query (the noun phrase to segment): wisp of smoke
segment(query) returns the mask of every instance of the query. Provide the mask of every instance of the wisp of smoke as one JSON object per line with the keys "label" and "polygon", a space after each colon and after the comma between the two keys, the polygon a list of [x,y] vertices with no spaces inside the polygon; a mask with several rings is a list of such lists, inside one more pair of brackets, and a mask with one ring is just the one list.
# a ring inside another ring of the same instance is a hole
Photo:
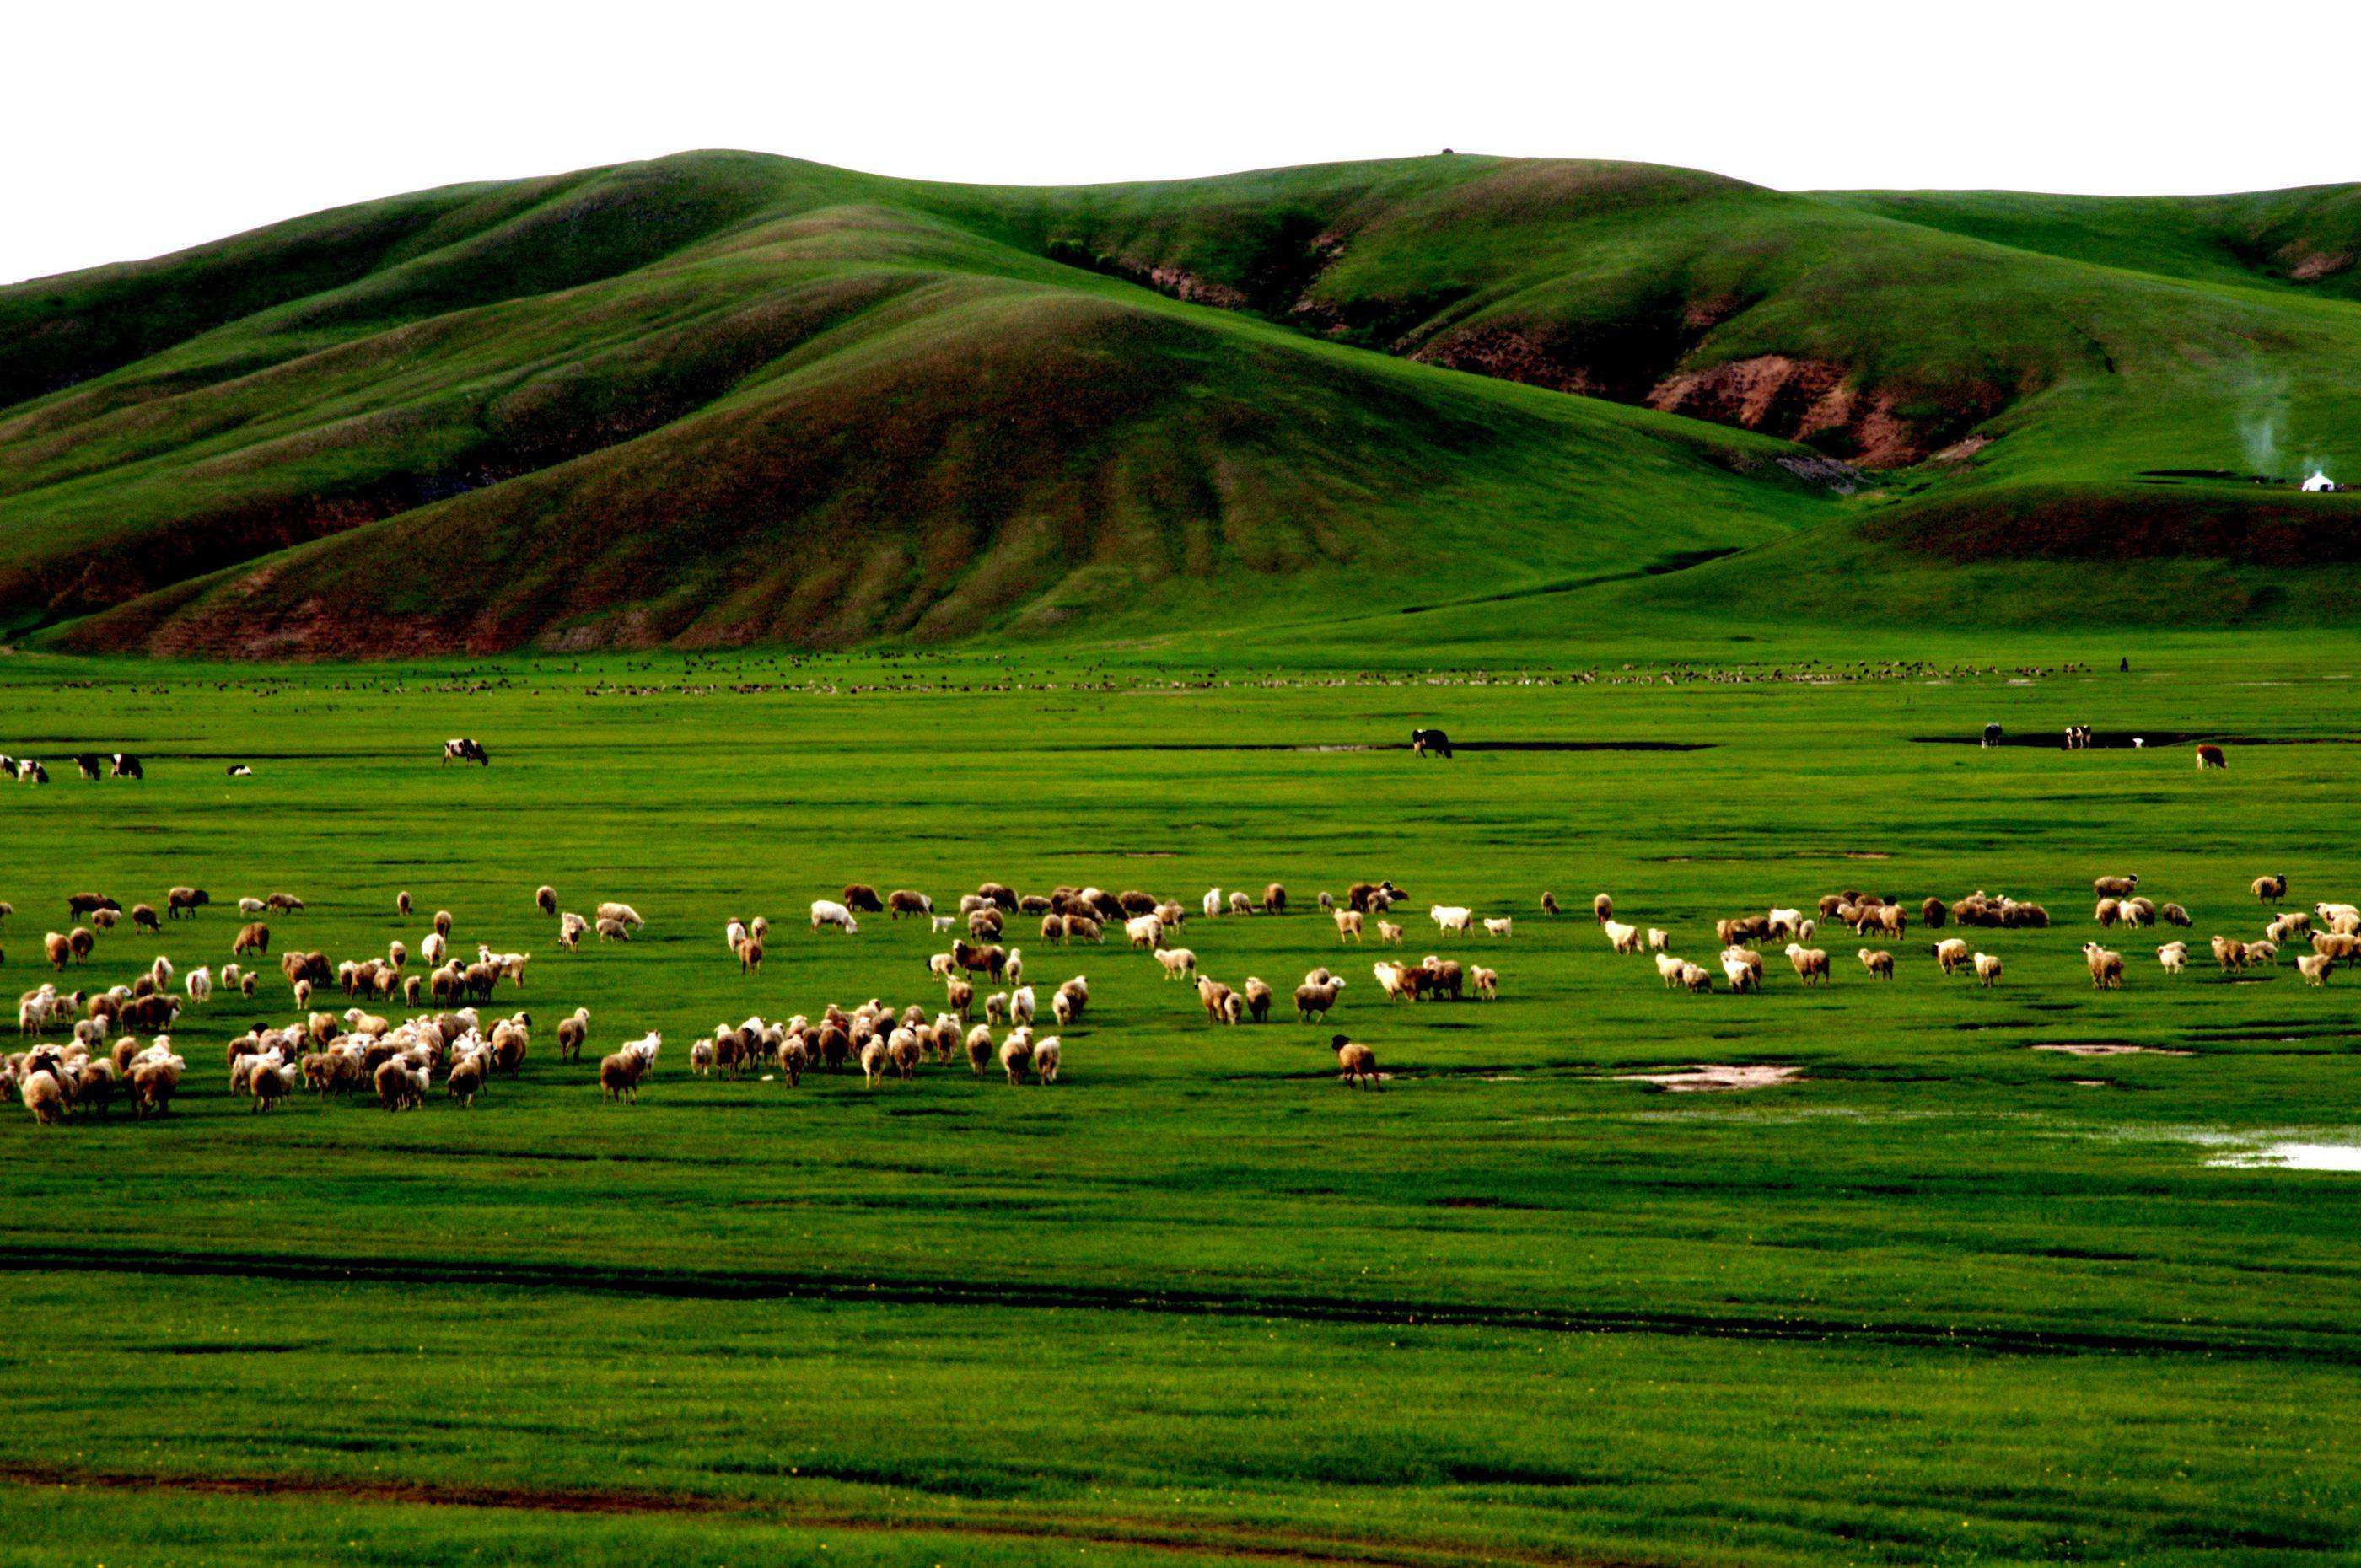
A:
{"label": "wisp of smoke", "polygon": [[2280,431],[2287,419],[2288,383],[2282,376],[2257,378],[2246,392],[2238,422],[2238,431],[2244,459],[2250,474],[2273,475],[2279,472]]}

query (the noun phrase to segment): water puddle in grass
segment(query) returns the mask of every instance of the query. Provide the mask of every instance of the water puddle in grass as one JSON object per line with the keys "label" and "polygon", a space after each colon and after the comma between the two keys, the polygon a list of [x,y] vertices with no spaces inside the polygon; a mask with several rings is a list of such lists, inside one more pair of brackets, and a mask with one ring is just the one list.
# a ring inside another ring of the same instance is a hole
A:
{"label": "water puddle in grass", "polygon": [[1779,1086],[1797,1081],[1802,1076],[1802,1069],[1790,1066],[1711,1064],[1655,1073],[1613,1074],[1616,1080],[1645,1082],[1670,1092],[1704,1092],[1748,1090]]}
{"label": "water puddle in grass", "polygon": [[2087,1058],[2145,1054],[2178,1057],[2192,1057],[2198,1053],[2188,1049],[2147,1047],[2121,1042],[2059,1042],[2032,1045],[2029,1049]]}
{"label": "water puddle in grass", "polygon": [[2227,1168],[2268,1168],[2361,1174],[2361,1146],[2283,1141],[2257,1148],[2214,1156],[2206,1162],[2211,1166]]}

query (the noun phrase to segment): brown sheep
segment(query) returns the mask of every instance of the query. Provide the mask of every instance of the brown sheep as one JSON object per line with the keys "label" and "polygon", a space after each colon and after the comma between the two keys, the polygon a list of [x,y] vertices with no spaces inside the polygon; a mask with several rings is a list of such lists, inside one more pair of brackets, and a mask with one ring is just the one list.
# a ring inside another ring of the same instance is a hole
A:
{"label": "brown sheep", "polygon": [[1013,888],[1002,883],[988,881],[979,884],[977,893],[1002,911],[1013,913],[1017,909],[1017,897]]}
{"label": "brown sheep", "polygon": [[636,1052],[618,1052],[602,1058],[599,1068],[599,1082],[606,1098],[614,1101],[635,1102],[637,1086],[641,1079],[644,1065],[644,1059]]}
{"label": "brown sheep", "polygon": [[535,905],[543,914],[553,916],[559,913],[557,894],[552,885],[544,884],[536,889]]}
{"label": "brown sheep", "polygon": [[759,973],[764,956],[763,945],[760,940],[750,936],[741,940],[737,949],[741,973]]}
{"label": "brown sheep", "polygon": [[419,1102],[416,1087],[408,1071],[398,1059],[386,1059],[379,1064],[374,1073],[374,1084],[381,1107],[390,1113],[408,1109]]}
{"label": "brown sheep", "polygon": [[1345,982],[1333,977],[1323,984],[1307,983],[1297,988],[1294,993],[1294,1001],[1300,1022],[1309,1024],[1323,1018],[1334,1007]]}
{"label": "brown sheep", "polygon": [[39,1125],[62,1125],[68,1119],[69,1102],[60,1080],[49,1070],[44,1069],[27,1074],[20,1087],[20,1097]]}
{"label": "brown sheep", "polygon": [[946,977],[947,1005],[963,1024],[972,1021],[975,992],[972,984],[968,980]]}
{"label": "brown sheep", "polygon": [[2285,902],[2290,881],[2285,873],[2259,875],[2251,884],[2252,893],[2262,903]]}
{"label": "brown sheep", "polygon": [[1332,1036],[1331,1046],[1337,1057],[1340,1069],[1340,1080],[1351,1086],[1381,1087],[1375,1054],[1369,1047],[1351,1040],[1342,1034]]}
{"label": "brown sheep", "polygon": [[1268,984],[1257,977],[1249,976],[1244,984],[1244,991],[1246,1011],[1257,1025],[1267,1023],[1272,999],[1272,991]]}
{"label": "brown sheep", "polygon": [[233,958],[248,953],[267,954],[270,938],[269,928],[265,923],[254,922],[243,927],[234,941],[231,950]]}
{"label": "brown sheep", "polygon": [[2094,989],[2120,989],[2123,981],[2124,962],[2120,953],[2105,948],[2096,942],[2086,942],[2082,948]]}
{"label": "brown sheep", "polygon": [[1892,981],[1895,970],[1895,961],[1892,951],[1864,948],[1859,951],[1858,958],[1872,978]]}
{"label": "brown sheep", "polygon": [[44,937],[45,956],[55,970],[62,972],[72,957],[71,945],[66,934],[51,931]]}
{"label": "brown sheep", "polygon": [[129,916],[135,929],[161,934],[161,925],[157,912],[152,905],[142,902],[132,906]]}
{"label": "brown sheep", "polygon": [[1929,896],[1921,903],[1921,923],[1929,929],[1939,929],[1944,927],[1949,914],[1949,908],[1940,897]]}
{"label": "brown sheep", "polygon": [[557,1028],[557,1039],[561,1059],[567,1063],[577,1062],[587,1040],[588,1016],[588,1008],[577,1008],[575,1014],[560,1020]]}
{"label": "brown sheep", "polygon": [[1274,882],[1267,885],[1262,896],[1261,906],[1265,913],[1274,915],[1285,914],[1289,895],[1283,884]]}
{"label": "brown sheep", "polygon": [[629,927],[620,919],[602,917],[596,924],[597,934],[601,941],[617,941],[628,943],[631,939]]}
{"label": "brown sheep", "polygon": [[68,933],[68,944],[75,962],[80,963],[86,962],[95,947],[95,933],[87,927],[76,927]]}
{"label": "brown sheep", "polygon": [[166,912],[169,919],[193,917],[197,909],[210,903],[209,894],[203,889],[182,885],[168,890]]}
{"label": "brown sheep", "polygon": [[1560,907],[1553,892],[1544,890],[1540,898],[1540,908],[1546,916],[1556,916],[1560,912]]}
{"label": "brown sheep", "polygon": [[887,895],[886,905],[891,918],[897,920],[905,916],[927,916],[932,913],[932,900],[928,896],[916,891],[907,889],[897,889]]}
{"label": "brown sheep", "polygon": [[1613,917],[1614,910],[1614,904],[1610,895],[1600,892],[1593,900],[1594,917],[1597,922],[1603,924]]}
{"label": "brown sheep", "polygon": [[2094,894],[2121,898],[2131,896],[2136,892],[2139,879],[2136,872],[2120,876],[2103,875],[2095,879],[2092,884]]}
{"label": "brown sheep", "polygon": [[447,938],[452,931],[454,921],[453,916],[448,909],[436,911],[433,917],[432,926],[436,934]]}
{"label": "brown sheep", "polygon": [[884,905],[876,889],[868,884],[855,883],[845,886],[841,894],[841,901],[848,909],[856,912],[883,912]]}
{"label": "brown sheep", "polygon": [[406,889],[398,893],[396,905],[398,913],[406,916],[412,913],[413,908],[412,896]]}

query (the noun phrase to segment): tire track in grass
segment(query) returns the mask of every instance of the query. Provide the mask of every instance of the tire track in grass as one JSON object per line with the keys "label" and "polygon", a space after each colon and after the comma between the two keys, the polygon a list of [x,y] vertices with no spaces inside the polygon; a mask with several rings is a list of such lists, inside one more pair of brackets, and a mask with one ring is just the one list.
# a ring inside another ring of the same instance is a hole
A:
{"label": "tire track in grass", "polygon": [[2335,1327],[2311,1328],[2265,1339],[2222,1332],[2026,1328],[1820,1317],[1525,1307],[1483,1302],[1324,1296],[1294,1292],[1258,1293],[914,1277],[853,1277],[781,1271],[677,1269],[639,1266],[184,1251],[44,1244],[0,1245],[0,1272],[103,1273],[268,1278],[313,1283],[410,1285],[537,1289],[697,1299],[763,1299],[1103,1311],[1415,1327],[1478,1327],[1559,1333],[1620,1333],[1774,1342],[1848,1342],[2028,1354],[2128,1354],[2294,1360],[2323,1365],[2361,1365],[2361,1340]]}
{"label": "tire track in grass", "polygon": [[1311,1565],[1358,1564],[1375,1568],[1430,1568],[1477,1559],[1549,1568],[1637,1568],[1638,1559],[1609,1560],[1432,1540],[1410,1541],[1313,1538],[1286,1530],[1117,1517],[1069,1521],[1040,1518],[892,1519],[709,1494],[622,1489],[506,1486],[293,1475],[212,1475],[126,1472],[0,1462],[0,1484],[100,1491],[163,1492],[262,1500],[317,1501],[598,1516],[692,1516],[792,1529],[884,1535],[940,1534],[989,1540],[1093,1545],[1183,1556]]}

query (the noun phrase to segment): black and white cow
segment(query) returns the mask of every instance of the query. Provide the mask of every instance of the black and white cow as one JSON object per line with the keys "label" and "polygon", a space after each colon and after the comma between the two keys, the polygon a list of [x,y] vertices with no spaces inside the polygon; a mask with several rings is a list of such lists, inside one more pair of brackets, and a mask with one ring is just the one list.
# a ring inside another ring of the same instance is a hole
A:
{"label": "black and white cow", "polygon": [[144,779],[144,766],[137,755],[117,752],[112,755],[112,777],[119,779],[138,780]]}
{"label": "black and white cow", "polygon": [[88,781],[94,781],[102,778],[102,760],[97,753],[78,753],[74,759],[77,769],[82,778]]}
{"label": "black and white cow", "polygon": [[1984,750],[1997,747],[2001,744],[2003,734],[2003,728],[1999,723],[1993,722],[1983,727],[1981,745]]}
{"label": "black and white cow", "polygon": [[1421,757],[1436,753],[1446,760],[1453,756],[1452,745],[1446,732],[1439,729],[1413,729],[1411,745],[1414,754]]}
{"label": "black and white cow", "polygon": [[455,761],[464,763],[472,762],[480,765],[489,766],[489,756],[482,745],[475,740],[467,738],[452,738],[444,742],[443,763],[446,765]]}

